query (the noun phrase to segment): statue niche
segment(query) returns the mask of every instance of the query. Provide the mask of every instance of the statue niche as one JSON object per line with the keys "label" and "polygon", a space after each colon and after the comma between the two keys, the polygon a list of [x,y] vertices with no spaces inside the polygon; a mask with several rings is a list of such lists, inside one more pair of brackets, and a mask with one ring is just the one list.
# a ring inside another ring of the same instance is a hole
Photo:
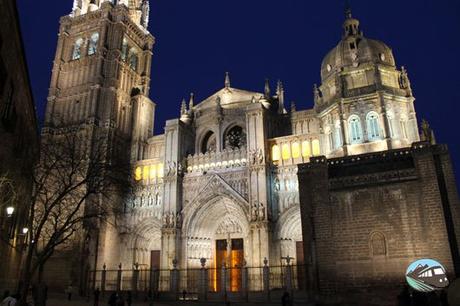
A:
{"label": "statue niche", "polygon": [[228,149],[238,149],[246,145],[246,138],[243,129],[239,126],[234,126],[226,133],[225,140],[225,148]]}

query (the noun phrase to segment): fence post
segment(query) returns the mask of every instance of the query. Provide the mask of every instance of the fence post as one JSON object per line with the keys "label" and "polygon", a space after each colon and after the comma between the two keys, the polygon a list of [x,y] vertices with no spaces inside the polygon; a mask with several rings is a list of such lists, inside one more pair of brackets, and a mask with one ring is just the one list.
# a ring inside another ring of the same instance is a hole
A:
{"label": "fence post", "polygon": [[122,264],[120,263],[118,267],[117,276],[117,291],[121,291],[122,274]]}
{"label": "fence post", "polygon": [[223,262],[222,265],[221,278],[220,283],[221,281],[221,285],[220,288],[222,293],[223,293],[224,300],[226,303],[227,299],[227,289],[226,285],[227,281],[227,271],[225,262]]}
{"label": "fence post", "polygon": [[242,278],[242,289],[243,299],[248,302],[249,283],[248,280],[248,269],[247,265],[246,260],[243,260],[243,264],[241,268]]}
{"label": "fence post", "polygon": [[271,299],[270,298],[270,269],[268,265],[268,261],[267,258],[264,258],[263,277],[263,288],[264,294],[267,300]]}
{"label": "fence post", "polygon": [[207,299],[208,286],[207,275],[207,270],[205,266],[206,264],[206,260],[205,258],[201,258],[200,261],[201,265],[200,276],[200,291],[199,300],[202,301],[206,301]]}
{"label": "fence post", "polygon": [[288,256],[284,259],[286,259],[286,276],[285,283],[287,292],[289,292],[292,299],[292,267],[290,263],[290,262],[292,258],[289,256]]}
{"label": "fence post", "polygon": [[132,288],[131,288],[133,292],[135,297],[137,298],[138,296],[138,289],[139,271],[139,264],[137,263],[135,263],[133,267],[133,273],[132,284]]}
{"label": "fence post", "polygon": [[101,290],[102,296],[105,296],[106,284],[106,265],[104,262],[101,278]]}
{"label": "fence post", "polygon": [[176,297],[177,300],[177,296],[179,288],[179,271],[177,268],[177,263],[178,263],[177,259],[175,259],[171,262],[173,263],[173,268],[170,272],[170,280],[171,278],[170,285],[170,290]]}
{"label": "fence post", "polygon": [[152,298],[158,296],[159,286],[159,277],[160,273],[159,269],[155,267],[151,267],[150,276],[150,292],[152,296]]}

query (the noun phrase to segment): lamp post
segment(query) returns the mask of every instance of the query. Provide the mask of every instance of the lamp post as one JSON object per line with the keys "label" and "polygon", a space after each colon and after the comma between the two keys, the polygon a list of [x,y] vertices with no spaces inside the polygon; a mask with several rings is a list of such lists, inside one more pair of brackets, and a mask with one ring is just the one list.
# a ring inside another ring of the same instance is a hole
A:
{"label": "lamp post", "polygon": [[15,210],[16,209],[12,206],[8,206],[6,209],[7,215],[7,217],[11,217],[13,214]]}

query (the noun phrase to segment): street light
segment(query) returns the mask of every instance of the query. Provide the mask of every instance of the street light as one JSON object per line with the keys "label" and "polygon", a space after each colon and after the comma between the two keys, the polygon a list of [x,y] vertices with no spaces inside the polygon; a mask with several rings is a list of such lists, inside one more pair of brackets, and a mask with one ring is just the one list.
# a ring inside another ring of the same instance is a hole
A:
{"label": "street light", "polygon": [[15,208],[11,206],[10,206],[6,208],[7,216],[10,217],[13,215]]}
{"label": "street light", "polygon": [[30,230],[26,227],[25,226],[22,230],[22,232],[25,236],[28,232]]}

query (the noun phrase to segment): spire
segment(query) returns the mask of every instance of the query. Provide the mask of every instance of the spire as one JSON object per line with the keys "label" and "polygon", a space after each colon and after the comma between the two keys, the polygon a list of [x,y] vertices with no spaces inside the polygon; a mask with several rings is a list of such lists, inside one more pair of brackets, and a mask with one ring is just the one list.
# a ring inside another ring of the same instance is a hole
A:
{"label": "spire", "polygon": [[344,37],[355,36],[362,36],[362,33],[359,28],[360,22],[352,16],[352,10],[349,1],[346,1],[345,8],[345,20],[343,25],[344,33]]}
{"label": "spire", "polygon": [[296,110],[296,106],[295,101],[291,101],[291,110],[290,108],[291,112],[295,112]]}
{"label": "spire", "polygon": [[229,88],[231,87],[231,83],[229,73],[230,72],[226,72],[225,75],[225,88]]}
{"label": "spire", "polygon": [[270,83],[268,77],[265,81],[264,95],[266,99],[269,99],[271,94],[270,93],[271,89],[270,91]]}
{"label": "spire", "polygon": [[186,101],[187,100],[183,99],[181,105],[181,116],[183,116],[187,114],[187,110]]}
{"label": "spire", "polygon": [[150,9],[149,0],[142,0],[141,9],[142,14],[141,21],[141,25],[146,29],[147,29],[149,22],[149,13]]}
{"label": "spire", "polygon": [[283,114],[281,113],[285,113],[284,102],[284,89],[281,80],[278,80],[277,87],[277,91],[276,93],[278,97],[278,113]]}
{"label": "spire", "polygon": [[194,93],[190,93],[189,106],[190,111],[192,111],[192,110],[194,106]]}

